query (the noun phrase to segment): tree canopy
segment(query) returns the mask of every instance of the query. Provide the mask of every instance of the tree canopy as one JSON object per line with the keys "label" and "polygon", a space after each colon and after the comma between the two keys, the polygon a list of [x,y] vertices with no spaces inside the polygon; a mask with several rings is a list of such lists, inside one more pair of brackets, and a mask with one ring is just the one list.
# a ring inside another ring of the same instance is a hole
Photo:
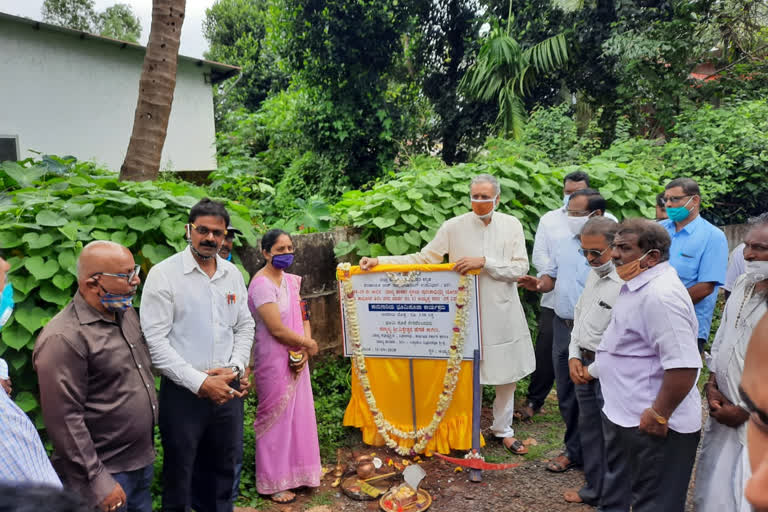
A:
{"label": "tree canopy", "polygon": [[130,5],[123,3],[117,3],[107,8],[102,12],[96,12],[94,0],[45,0],[41,9],[42,21],[78,30],[97,33],[106,37],[137,43],[141,35],[141,24]]}

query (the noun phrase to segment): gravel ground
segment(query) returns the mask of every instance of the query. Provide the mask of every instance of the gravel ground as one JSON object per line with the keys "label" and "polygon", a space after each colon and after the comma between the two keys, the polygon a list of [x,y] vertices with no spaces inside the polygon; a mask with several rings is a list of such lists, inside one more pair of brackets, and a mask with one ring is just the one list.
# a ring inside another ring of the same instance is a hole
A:
{"label": "gravel ground", "polygon": [[[566,489],[577,489],[585,482],[580,470],[571,470],[560,475],[544,470],[548,460],[559,453],[564,428],[557,412],[556,400],[552,395],[539,416],[532,422],[516,426],[516,437],[522,440],[534,439],[536,444],[529,446],[529,454],[524,457],[507,453],[499,442],[487,435],[491,417],[491,410],[483,410],[482,424],[487,443],[482,452],[488,462],[520,463],[518,467],[505,470],[483,472],[483,480],[479,483],[469,482],[467,472],[456,472],[456,466],[437,457],[425,458],[419,462],[428,474],[421,486],[431,494],[433,501],[430,511],[441,512],[465,511],[470,512],[547,512],[596,510],[587,505],[566,503],[561,496]],[[319,488],[299,491],[295,502],[288,505],[275,505],[267,500],[257,508],[247,507],[235,508],[235,512],[253,512],[257,511],[304,512],[368,511],[379,510],[378,501],[353,501],[331,485],[334,479],[331,472],[324,477]],[[358,445],[345,452],[346,460],[353,460],[357,455],[374,453],[382,459],[403,460],[392,451]],[[693,512],[692,498],[693,478],[686,512]],[[463,453],[452,453],[458,458]],[[392,479],[391,484],[400,483]]]}

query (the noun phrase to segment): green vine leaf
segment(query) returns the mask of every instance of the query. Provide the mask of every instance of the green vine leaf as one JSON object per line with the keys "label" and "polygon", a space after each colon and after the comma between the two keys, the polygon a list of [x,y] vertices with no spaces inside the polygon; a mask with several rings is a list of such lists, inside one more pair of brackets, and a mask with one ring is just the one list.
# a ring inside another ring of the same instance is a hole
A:
{"label": "green vine leaf", "polygon": [[51,259],[45,260],[39,256],[33,256],[24,259],[23,263],[25,267],[34,277],[40,281],[48,279],[54,275],[58,271],[60,267],[56,260]]}

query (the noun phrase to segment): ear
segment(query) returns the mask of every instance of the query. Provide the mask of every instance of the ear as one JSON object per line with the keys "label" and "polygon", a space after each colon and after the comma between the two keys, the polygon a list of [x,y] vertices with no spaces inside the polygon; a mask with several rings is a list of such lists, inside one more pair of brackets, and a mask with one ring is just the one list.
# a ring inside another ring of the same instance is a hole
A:
{"label": "ear", "polygon": [[648,264],[647,267],[649,268],[654,266],[660,263],[660,259],[661,255],[659,249],[654,249],[650,252],[649,252],[645,259]]}

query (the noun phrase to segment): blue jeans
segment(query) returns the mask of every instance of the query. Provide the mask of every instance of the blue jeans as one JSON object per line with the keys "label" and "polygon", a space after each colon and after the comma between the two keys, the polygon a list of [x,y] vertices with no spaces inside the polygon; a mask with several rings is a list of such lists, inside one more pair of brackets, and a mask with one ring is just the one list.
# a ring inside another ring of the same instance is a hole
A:
{"label": "blue jeans", "polygon": [[117,510],[121,512],[152,512],[152,501],[150,489],[152,484],[154,469],[152,463],[142,468],[136,470],[112,474],[112,477],[119,483],[126,495],[126,504]]}

